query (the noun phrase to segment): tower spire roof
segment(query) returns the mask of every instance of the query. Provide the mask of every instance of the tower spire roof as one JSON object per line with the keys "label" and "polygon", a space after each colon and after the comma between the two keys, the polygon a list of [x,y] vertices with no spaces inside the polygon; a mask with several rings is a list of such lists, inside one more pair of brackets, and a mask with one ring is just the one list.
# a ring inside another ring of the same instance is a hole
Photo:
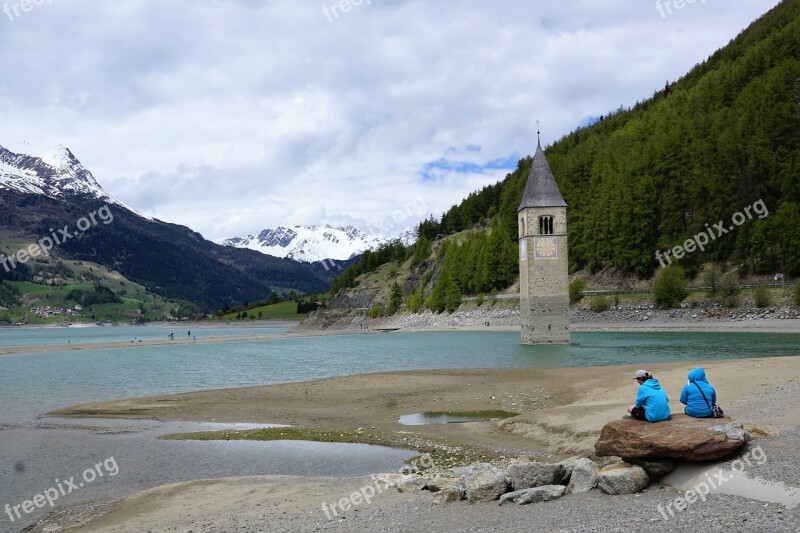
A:
{"label": "tower spire roof", "polygon": [[538,125],[537,127],[537,149],[535,153],[520,206],[517,211],[527,208],[534,207],[566,207],[567,205],[562,196],[559,190],[540,143],[538,139]]}

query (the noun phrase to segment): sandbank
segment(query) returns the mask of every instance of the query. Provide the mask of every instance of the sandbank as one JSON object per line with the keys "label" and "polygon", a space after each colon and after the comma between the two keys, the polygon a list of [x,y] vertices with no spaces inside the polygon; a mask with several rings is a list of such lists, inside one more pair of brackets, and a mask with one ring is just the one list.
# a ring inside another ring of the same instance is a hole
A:
{"label": "sandbank", "polygon": [[[397,445],[426,439],[455,446],[468,444],[511,457],[522,455],[551,460],[574,454],[591,455],[600,427],[609,420],[620,418],[637,390],[631,377],[636,365],[580,368],[453,370],[370,374],[297,383],[116,400],[66,408],[50,414],[62,416],[261,423],[284,423],[302,427],[364,429],[396,438]],[[607,497],[596,492],[565,498],[535,508],[498,508],[496,504],[451,504],[434,507],[429,493],[400,494],[394,489],[380,494],[371,502],[331,519],[323,512],[322,503],[336,501],[371,483],[368,478],[334,479],[283,477],[256,477],[194,481],[155,488],[129,497],[87,524],[72,524],[79,531],[182,530],[211,531],[234,530],[260,531],[373,530],[400,531],[472,527],[479,530],[527,531],[534,525],[544,530],[617,523],[635,530],[692,530],[721,515],[736,530],[759,530],[760,524],[781,519],[788,528],[798,520],[796,509],[785,512],[747,499],[716,495],[703,505],[690,508],[679,522],[660,522],[656,506],[681,494],[673,489],[656,485],[643,494],[627,497]],[[779,357],[703,362],[722,404],[735,419],[753,422],[763,433],[780,434],[800,428],[800,357]],[[506,420],[432,426],[401,426],[397,420],[400,415],[420,411],[467,411],[501,409],[521,413]],[[701,363],[678,362],[647,365],[669,392],[673,412],[682,410],[677,400],[688,371]],[[796,470],[786,465],[778,469],[792,478]]]}

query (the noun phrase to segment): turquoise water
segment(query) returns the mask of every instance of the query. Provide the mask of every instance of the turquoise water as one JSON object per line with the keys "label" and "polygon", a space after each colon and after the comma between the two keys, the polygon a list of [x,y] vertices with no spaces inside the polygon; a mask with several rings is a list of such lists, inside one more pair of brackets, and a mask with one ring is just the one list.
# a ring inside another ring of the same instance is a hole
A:
{"label": "turquoise water", "polygon": [[444,368],[535,367],[561,367],[719,359],[789,355],[800,355],[800,336],[793,334],[749,333],[574,333],[571,346],[532,347],[519,345],[519,334],[511,332],[421,332],[276,339],[272,340],[88,350],[5,356],[0,358],[0,424],[27,419],[56,408],[78,403],[122,397],[300,381],[329,377],[387,371]]}
{"label": "turquoise water", "polygon": [[[19,503],[51,486],[55,477],[63,479],[113,455],[120,467],[120,475],[90,485],[58,502],[65,505],[109,495],[120,496],[160,484],[209,477],[269,474],[346,476],[395,471],[412,453],[388,448],[289,442],[184,442],[155,440],[155,434],[175,429],[155,422],[92,421],[91,424],[143,426],[121,432],[99,433],[62,426],[80,421],[44,419],[40,415],[59,407],[99,400],[155,394],[278,383],[386,371],[450,368],[492,368],[559,367],[685,361],[790,355],[800,355],[800,336],[792,334],[742,333],[573,333],[573,345],[556,347],[520,346],[518,332],[400,332],[385,334],[280,338],[258,341],[177,344],[0,356],[0,508],[6,503]],[[126,340],[128,336],[164,338],[169,330],[159,327],[137,328],[92,328],[69,330],[71,343]],[[0,344],[61,344],[63,330],[2,330]],[[261,328],[230,328],[198,330],[198,334],[211,336],[273,333]],[[0,515],[0,530],[15,531],[43,513],[39,511],[25,522],[12,525]]]}
{"label": "turquoise water", "polygon": [[199,339],[210,337],[242,335],[259,335],[284,332],[288,329],[284,327],[267,328],[261,327],[235,327],[196,325],[188,327],[182,324],[172,325],[162,325],[125,326],[91,326],[69,327],[40,327],[22,328],[6,327],[0,328],[0,346],[56,345],[74,343],[128,342],[132,340],[165,340],[170,332],[174,332],[176,340],[187,339],[189,331]]}

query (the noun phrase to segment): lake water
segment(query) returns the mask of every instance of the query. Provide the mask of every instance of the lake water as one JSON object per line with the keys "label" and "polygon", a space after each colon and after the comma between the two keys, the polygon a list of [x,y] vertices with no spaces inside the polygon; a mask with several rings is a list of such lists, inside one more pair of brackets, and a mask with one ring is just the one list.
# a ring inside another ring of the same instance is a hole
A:
{"label": "lake water", "polygon": [[176,340],[188,339],[190,332],[199,339],[211,337],[258,335],[286,332],[287,328],[283,327],[268,328],[260,327],[225,327],[202,325],[185,326],[181,324],[126,326],[80,326],[66,327],[0,328],[0,346],[58,345],[72,343],[91,343],[128,342],[134,340],[165,340],[170,332],[174,332]]}
{"label": "lake water", "polygon": [[[443,368],[560,367],[661,362],[789,355],[800,355],[800,336],[793,334],[751,333],[574,333],[572,346],[520,346],[518,334],[513,332],[398,332],[384,334],[278,338],[270,340],[207,344],[203,343],[72,351],[0,356],[0,424],[24,421],[56,408],[79,403],[123,397],[301,381],[329,377],[386,371]],[[88,342],[85,338],[96,338],[97,332],[76,329],[73,342]],[[40,330],[28,330],[32,339],[39,339]],[[239,334],[240,328],[228,328],[227,334]]]}
{"label": "lake water", "polygon": [[[55,478],[66,479],[113,455],[121,471],[117,476],[102,478],[59,500],[58,504],[70,504],[107,495],[122,495],[160,484],[199,478],[240,475],[283,474],[349,476],[397,470],[411,454],[407,451],[357,445],[283,442],[183,442],[155,440],[156,434],[174,431],[176,426],[150,422],[93,421],[88,423],[119,426],[120,430],[101,433],[63,427],[75,421],[44,419],[41,415],[55,408],[91,401],[154,394],[278,383],[384,371],[443,368],[556,367],[662,362],[795,355],[800,355],[800,337],[792,334],[744,333],[573,333],[573,345],[553,347],[520,346],[518,332],[398,332],[383,334],[316,337],[290,337],[258,341],[128,347],[0,356],[0,508],[7,503],[17,504],[52,486]],[[152,327],[0,330],[0,345],[61,344],[66,335],[73,344],[137,338],[165,338],[168,329]],[[275,333],[261,328],[221,328],[197,329],[197,335],[212,336]],[[5,515],[1,515],[0,530],[16,531],[22,522],[10,523]],[[182,330],[174,328],[178,339]]]}

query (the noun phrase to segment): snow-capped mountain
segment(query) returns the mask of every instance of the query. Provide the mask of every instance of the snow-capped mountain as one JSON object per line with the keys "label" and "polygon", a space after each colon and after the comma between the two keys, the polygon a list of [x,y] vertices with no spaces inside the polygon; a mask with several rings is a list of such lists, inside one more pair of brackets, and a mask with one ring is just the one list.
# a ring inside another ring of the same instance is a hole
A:
{"label": "snow-capped mountain", "polygon": [[[107,194],[91,174],[72,153],[67,147],[59,146],[41,157],[16,153],[0,145],[0,188],[26,194],[37,194],[56,199],[63,199],[70,196],[83,196],[93,199],[97,199],[123,207],[147,219],[152,219],[129,207]],[[28,143],[27,147],[35,147]]]}
{"label": "snow-capped mountain", "polygon": [[372,236],[357,228],[349,226],[339,228],[326,225],[322,226],[307,226],[281,227],[263,230],[258,234],[219,240],[218,244],[254,250],[276,257],[288,258],[310,263],[327,259],[346,260],[367,250],[375,248],[391,239]]}
{"label": "snow-capped mountain", "polygon": [[61,146],[47,155],[40,157],[23,154],[18,154],[0,146],[0,188],[26,193],[40,194],[53,198],[61,198],[64,194],[85,195],[97,199],[113,201],[99,185],[92,175],[75,157],[68,148]]}
{"label": "snow-capped mountain", "polygon": [[[0,229],[26,238],[25,242],[38,242],[54,233],[54,228],[65,228],[49,256],[12,271],[0,267],[0,279],[33,280],[30,265],[50,257],[93,262],[106,266],[168,298],[191,301],[207,311],[263,298],[273,290],[294,290],[300,293],[312,293],[327,289],[339,271],[324,264],[301,264],[295,261],[273,257],[250,250],[216,245],[187,227],[145,217],[108,195],[91,174],[67,148],[61,147],[48,155],[34,146],[28,144],[14,150],[0,147]],[[114,221],[106,219],[83,230],[79,221],[97,213],[103,204],[109,204]],[[17,254],[17,244],[0,241],[0,254]],[[71,236],[67,229],[80,229]]]}

